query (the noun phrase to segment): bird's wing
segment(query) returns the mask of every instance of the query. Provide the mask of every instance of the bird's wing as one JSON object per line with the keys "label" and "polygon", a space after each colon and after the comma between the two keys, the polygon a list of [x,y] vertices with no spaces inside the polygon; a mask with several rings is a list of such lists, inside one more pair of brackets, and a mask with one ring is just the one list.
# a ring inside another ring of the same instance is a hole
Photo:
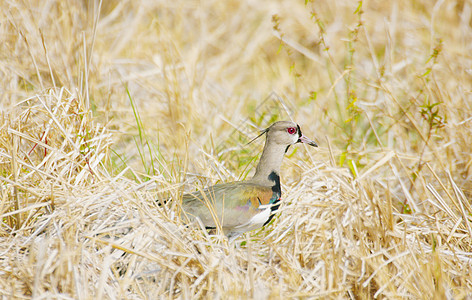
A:
{"label": "bird's wing", "polygon": [[274,192],[271,187],[268,187],[246,182],[233,182],[231,183],[219,184],[203,190],[203,192],[196,192],[184,195],[182,201],[182,208],[190,219],[199,218],[206,227],[216,227],[214,219],[218,219],[223,228],[231,228],[239,226],[248,222],[256,215],[268,208],[279,199],[278,193]]}

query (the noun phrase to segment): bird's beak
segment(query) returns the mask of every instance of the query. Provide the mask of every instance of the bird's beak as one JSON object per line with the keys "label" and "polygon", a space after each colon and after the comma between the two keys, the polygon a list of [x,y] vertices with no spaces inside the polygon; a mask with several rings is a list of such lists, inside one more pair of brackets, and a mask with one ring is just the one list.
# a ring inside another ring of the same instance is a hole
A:
{"label": "bird's beak", "polygon": [[309,145],[314,147],[318,147],[318,145],[313,141],[308,138],[302,134],[299,138],[297,142],[298,143],[305,143]]}

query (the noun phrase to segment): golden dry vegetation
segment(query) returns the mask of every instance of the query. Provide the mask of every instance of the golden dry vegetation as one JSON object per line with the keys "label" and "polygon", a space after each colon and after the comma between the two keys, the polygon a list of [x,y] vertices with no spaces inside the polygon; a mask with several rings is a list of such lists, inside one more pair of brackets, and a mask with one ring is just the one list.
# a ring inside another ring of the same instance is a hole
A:
{"label": "golden dry vegetation", "polygon": [[[3,299],[154,299],[158,298],[257,299],[317,298],[340,299],[471,299],[472,295],[472,84],[472,2],[465,0],[342,1],[338,0],[304,1],[241,0],[175,1],[5,1],[0,2],[0,215],[0,293]],[[195,226],[186,227],[180,220],[177,200],[158,207],[155,200],[170,197],[178,200],[182,192],[210,184],[250,177],[263,142],[246,143],[273,120],[292,119],[300,124],[306,136],[316,139],[321,148],[292,147],[282,166],[284,202],[278,215],[267,227],[248,233],[231,246],[222,235],[211,236]]]}

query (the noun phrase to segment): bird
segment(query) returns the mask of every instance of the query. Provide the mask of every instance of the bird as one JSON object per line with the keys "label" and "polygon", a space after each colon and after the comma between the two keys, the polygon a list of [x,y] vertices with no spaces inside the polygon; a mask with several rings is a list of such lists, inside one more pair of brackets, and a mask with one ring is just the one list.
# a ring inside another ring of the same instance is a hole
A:
{"label": "bird", "polygon": [[279,207],[281,199],[280,170],[283,159],[290,146],[299,143],[304,143],[314,147],[319,147],[316,143],[303,135],[299,125],[290,121],[279,121],[274,123],[260,133],[254,140],[265,134],[266,138],[264,147],[254,175],[249,180],[217,184],[182,196],[181,208],[188,220],[200,222],[207,229],[221,228],[231,243],[244,233],[257,229],[266,225],[271,221]]}

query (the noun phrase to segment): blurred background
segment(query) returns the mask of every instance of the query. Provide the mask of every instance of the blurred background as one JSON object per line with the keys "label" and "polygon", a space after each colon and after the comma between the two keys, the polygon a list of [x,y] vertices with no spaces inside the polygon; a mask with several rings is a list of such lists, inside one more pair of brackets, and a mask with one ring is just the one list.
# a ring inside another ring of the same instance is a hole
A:
{"label": "blurred background", "polygon": [[[452,147],[470,145],[469,125],[470,91],[471,4],[467,1],[357,1],[106,1],[102,3],[98,1],[4,1],[2,10],[1,79],[1,104],[4,110],[20,101],[53,87],[64,87],[92,112],[94,117],[114,131],[115,153],[109,157],[119,170],[121,162],[148,166],[158,152],[168,161],[186,154],[194,158],[202,148],[220,161],[227,161],[229,170],[236,170],[250,161],[254,151],[242,149],[241,145],[275,120],[292,119],[301,124],[307,136],[315,138],[323,148],[333,143],[335,163],[342,166],[351,160],[361,169],[376,152],[392,148],[402,153],[415,153],[416,161],[407,160],[404,165],[412,172],[421,172],[423,162],[433,162],[448,168],[465,184],[470,180],[470,153]],[[134,139],[142,133],[154,149],[139,154]]]}
{"label": "blurred background", "polygon": [[[275,120],[292,119],[300,123],[307,135],[316,139],[323,148],[333,143],[336,163],[342,165],[351,160],[359,167],[366,165],[374,152],[393,148],[402,153],[414,153],[419,160],[405,162],[411,172],[420,172],[422,163],[433,161],[443,167],[448,166],[464,184],[470,180],[470,154],[452,146],[470,146],[469,124],[470,90],[471,4],[467,1],[358,1],[107,1],[103,3],[96,1],[5,1],[2,8],[1,79],[1,105],[4,110],[20,101],[53,87],[64,87],[92,112],[94,117],[114,131],[116,157],[110,156],[118,169],[121,162],[149,165],[153,155],[160,153],[169,162],[187,152],[193,158],[201,148],[220,161],[227,161],[231,170],[240,169],[255,153],[245,155],[241,145]],[[144,157],[137,152],[135,140],[141,130],[154,149]]]}

